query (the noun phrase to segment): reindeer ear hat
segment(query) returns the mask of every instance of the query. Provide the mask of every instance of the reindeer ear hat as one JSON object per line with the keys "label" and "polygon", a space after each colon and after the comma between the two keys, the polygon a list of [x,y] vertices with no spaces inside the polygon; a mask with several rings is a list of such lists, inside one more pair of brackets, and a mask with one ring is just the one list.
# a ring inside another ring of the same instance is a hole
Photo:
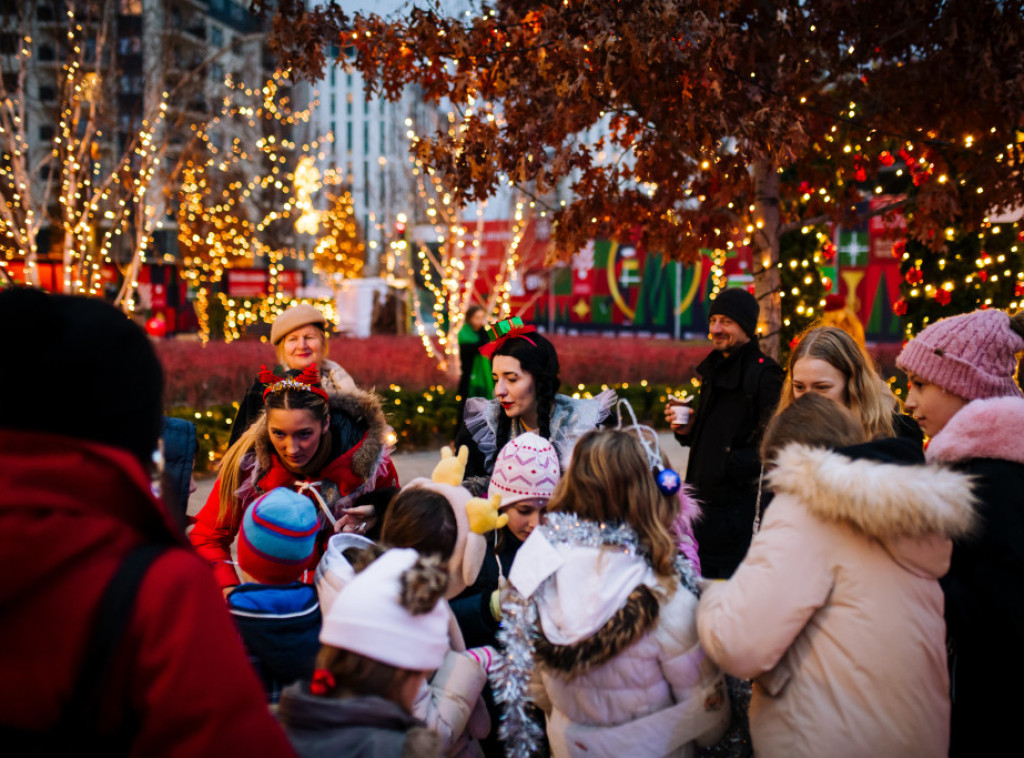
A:
{"label": "reindeer ear hat", "polygon": [[475,581],[479,573],[486,550],[486,542],[482,536],[471,531],[467,514],[467,506],[474,496],[462,484],[468,452],[464,446],[455,457],[449,448],[442,449],[442,458],[436,467],[430,479],[420,477],[411,481],[407,486],[424,488],[442,495],[452,507],[456,519],[457,531],[456,544],[448,564],[450,578],[446,598],[454,598]]}

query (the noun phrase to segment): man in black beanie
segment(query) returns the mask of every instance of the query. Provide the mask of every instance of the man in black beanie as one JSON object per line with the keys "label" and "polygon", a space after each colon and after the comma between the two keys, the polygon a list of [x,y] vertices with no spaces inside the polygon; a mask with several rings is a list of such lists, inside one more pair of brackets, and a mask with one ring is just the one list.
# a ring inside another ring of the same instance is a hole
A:
{"label": "man in black beanie", "polygon": [[686,479],[702,504],[704,514],[694,527],[703,575],[710,578],[728,578],[745,555],[751,539],[761,464],[759,450],[763,430],[779,401],[784,373],[778,363],[759,350],[756,333],[759,310],[757,300],[745,289],[734,288],[722,290],[712,303],[709,312],[709,333],[714,349],[697,368],[701,381],[698,407],[685,424],[674,423],[672,405],[666,406],[665,413],[679,442],[690,447]]}
{"label": "man in black beanie", "polygon": [[114,307],[93,298],[47,294],[27,287],[0,290],[0,341],[9,359],[0,372],[0,574],[0,606],[5,610],[0,629],[0,733],[10,755],[293,755],[284,735],[267,710],[262,689],[248,661],[208,565],[195,554],[167,508],[151,491],[151,457],[160,433],[162,374],[156,354],[142,330]]}

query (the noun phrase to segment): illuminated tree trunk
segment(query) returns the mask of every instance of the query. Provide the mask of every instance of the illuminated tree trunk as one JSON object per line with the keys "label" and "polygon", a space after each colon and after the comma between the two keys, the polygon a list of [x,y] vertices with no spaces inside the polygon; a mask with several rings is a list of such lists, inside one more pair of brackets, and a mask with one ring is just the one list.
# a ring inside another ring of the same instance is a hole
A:
{"label": "illuminated tree trunk", "polygon": [[755,165],[755,223],[757,227],[752,237],[753,253],[754,290],[760,306],[760,319],[761,349],[768,355],[778,360],[780,353],[779,337],[781,329],[780,264],[780,225],[779,176],[776,168],[769,159],[761,159]]}

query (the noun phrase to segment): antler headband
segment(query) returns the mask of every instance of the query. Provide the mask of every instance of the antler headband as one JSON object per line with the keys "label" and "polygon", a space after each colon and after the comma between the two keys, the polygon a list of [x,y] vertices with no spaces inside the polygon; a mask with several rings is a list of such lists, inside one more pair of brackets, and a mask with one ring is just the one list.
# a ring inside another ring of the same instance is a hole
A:
{"label": "antler headband", "polygon": [[263,365],[258,376],[258,381],[266,385],[262,396],[265,401],[268,394],[289,389],[309,391],[317,394],[328,400],[327,392],[320,386],[320,379],[319,370],[316,364],[310,364],[297,376],[293,378],[279,377],[274,374]]}
{"label": "antler headband", "polygon": [[501,321],[494,325],[485,329],[492,341],[478,349],[481,354],[490,359],[497,350],[509,339],[520,337],[536,347],[536,343],[525,335],[538,332],[534,325],[525,325],[520,317],[513,318]]}

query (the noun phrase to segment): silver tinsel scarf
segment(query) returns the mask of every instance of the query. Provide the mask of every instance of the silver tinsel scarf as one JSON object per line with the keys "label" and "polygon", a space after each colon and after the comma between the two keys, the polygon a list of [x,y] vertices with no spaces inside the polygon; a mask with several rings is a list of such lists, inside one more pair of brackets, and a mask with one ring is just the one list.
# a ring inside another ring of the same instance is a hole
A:
{"label": "silver tinsel scarf", "polygon": [[[539,754],[544,732],[531,713],[534,707],[528,692],[534,665],[534,646],[538,633],[537,610],[535,604],[521,595],[510,584],[502,597],[502,620],[497,639],[503,653],[492,668],[489,676],[496,703],[503,705],[499,736],[504,741],[508,758],[528,758]],[[550,543],[592,547],[611,547],[620,549],[624,554],[647,558],[647,550],[640,544],[636,531],[627,525],[599,523],[584,520],[571,513],[553,513],[548,515],[546,523],[536,527]],[[695,595],[699,595],[697,578],[689,561],[678,553],[674,564],[682,586]]]}

